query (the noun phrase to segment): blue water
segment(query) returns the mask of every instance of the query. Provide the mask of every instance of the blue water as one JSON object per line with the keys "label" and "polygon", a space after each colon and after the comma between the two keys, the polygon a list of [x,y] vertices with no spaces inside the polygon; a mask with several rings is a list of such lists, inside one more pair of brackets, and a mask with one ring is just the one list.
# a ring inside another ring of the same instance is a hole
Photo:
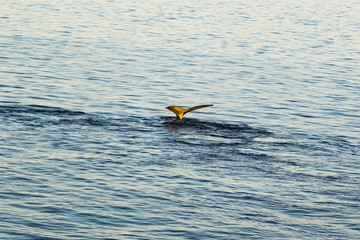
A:
{"label": "blue water", "polygon": [[[0,239],[272,239],[360,239],[360,43],[360,3],[354,0],[240,1],[68,1],[4,1],[0,8]],[[175,121],[175,115],[164,108],[169,105],[189,107],[202,104],[215,105],[189,113],[180,121]]]}

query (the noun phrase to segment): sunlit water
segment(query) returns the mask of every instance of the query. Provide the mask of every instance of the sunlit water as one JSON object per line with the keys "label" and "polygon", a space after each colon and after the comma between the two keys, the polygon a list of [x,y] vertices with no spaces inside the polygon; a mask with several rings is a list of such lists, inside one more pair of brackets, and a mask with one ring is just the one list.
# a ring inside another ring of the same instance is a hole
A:
{"label": "sunlit water", "polygon": [[[360,169],[359,164],[360,120],[360,5],[358,1],[306,1],[219,1],[4,1],[0,6],[0,239],[360,239]],[[174,121],[174,115],[164,108],[169,105],[189,107],[201,104],[215,104],[211,107],[191,112],[182,121]]]}

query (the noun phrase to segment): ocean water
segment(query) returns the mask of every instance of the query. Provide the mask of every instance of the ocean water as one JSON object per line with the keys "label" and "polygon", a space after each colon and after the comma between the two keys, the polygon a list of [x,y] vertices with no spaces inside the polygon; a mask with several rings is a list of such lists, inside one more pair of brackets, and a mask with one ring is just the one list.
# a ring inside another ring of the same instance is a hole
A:
{"label": "ocean water", "polygon": [[[360,43],[360,3],[356,1],[289,0],[271,1],[160,1],[110,1],[43,1],[2,1],[0,8],[0,239],[255,239],[360,239]],[[213,107],[195,110],[179,121],[165,107],[169,105],[189,106],[214,103]]]}

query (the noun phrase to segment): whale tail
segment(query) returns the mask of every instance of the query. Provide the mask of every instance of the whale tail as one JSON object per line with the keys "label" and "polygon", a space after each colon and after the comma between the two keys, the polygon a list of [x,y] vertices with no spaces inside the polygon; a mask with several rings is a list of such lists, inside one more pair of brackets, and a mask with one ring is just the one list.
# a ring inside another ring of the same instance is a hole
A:
{"label": "whale tail", "polygon": [[186,109],[176,106],[169,106],[165,108],[171,111],[176,114],[177,118],[178,119],[182,119],[185,114],[191,111],[201,108],[213,106],[213,104],[209,104],[211,105],[200,105],[196,106]]}

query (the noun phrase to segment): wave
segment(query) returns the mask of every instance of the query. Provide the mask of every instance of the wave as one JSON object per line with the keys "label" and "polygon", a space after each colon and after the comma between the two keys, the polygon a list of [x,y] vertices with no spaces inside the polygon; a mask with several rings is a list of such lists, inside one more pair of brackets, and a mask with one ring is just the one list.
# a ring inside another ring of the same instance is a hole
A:
{"label": "wave", "polygon": [[10,105],[8,106],[0,106],[0,114],[3,115],[9,114],[15,116],[15,114],[33,114],[54,115],[70,115],[74,116],[79,115],[83,115],[87,113],[80,111],[73,111],[65,109],[58,107],[54,107],[39,105]]}
{"label": "wave", "polygon": [[97,114],[87,113],[83,111],[72,110],[66,109],[59,107],[55,107],[39,105],[13,105],[11,106],[0,106],[0,116],[6,121],[13,121],[27,125],[36,126],[40,126],[44,127],[50,125],[90,125],[103,126],[105,127],[113,125],[114,126],[119,126],[120,121],[116,121],[113,119]]}

